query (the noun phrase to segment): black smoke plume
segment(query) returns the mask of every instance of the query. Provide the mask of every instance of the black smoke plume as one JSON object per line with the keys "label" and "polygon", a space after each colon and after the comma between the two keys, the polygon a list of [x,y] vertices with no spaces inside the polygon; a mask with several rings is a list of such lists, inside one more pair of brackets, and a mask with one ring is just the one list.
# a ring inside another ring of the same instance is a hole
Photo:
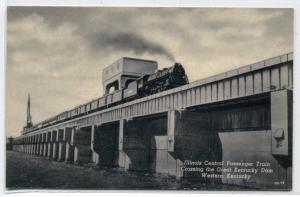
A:
{"label": "black smoke plume", "polygon": [[171,61],[175,61],[175,59],[173,55],[164,47],[158,43],[149,41],[141,36],[134,33],[99,33],[101,34],[94,35],[94,40],[93,44],[96,48],[100,49],[104,49],[106,48],[111,49],[117,51],[132,51],[138,55],[142,54],[146,52],[157,55],[162,55],[166,57]]}

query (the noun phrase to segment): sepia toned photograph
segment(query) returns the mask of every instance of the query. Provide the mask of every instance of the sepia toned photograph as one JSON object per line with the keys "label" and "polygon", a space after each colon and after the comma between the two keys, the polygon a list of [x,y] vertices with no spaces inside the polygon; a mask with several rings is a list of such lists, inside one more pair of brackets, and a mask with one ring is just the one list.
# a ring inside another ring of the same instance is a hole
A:
{"label": "sepia toned photograph", "polygon": [[151,190],[242,191],[292,191],[293,115],[293,72],[294,12],[292,8],[140,7],[63,7],[7,6],[5,85],[6,191],[33,190]]}

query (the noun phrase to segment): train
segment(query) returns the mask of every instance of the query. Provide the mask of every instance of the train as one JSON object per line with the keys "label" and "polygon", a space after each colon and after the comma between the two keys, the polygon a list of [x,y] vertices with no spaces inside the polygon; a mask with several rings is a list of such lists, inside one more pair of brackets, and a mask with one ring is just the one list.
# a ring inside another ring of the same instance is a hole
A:
{"label": "train", "polygon": [[29,133],[30,132],[43,128],[48,127],[61,122],[69,120],[88,114],[98,111],[130,101],[174,88],[184,85],[188,84],[189,81],[184,68],[180,63],[174,63],[174,65],[157,71],[152,74],[146,74],[130,82],[125,87],[103,95],[102,97],[93,100],[89,102],[76,107],[70,110],[65,111],[55,116],[34,125],[29,129]]}

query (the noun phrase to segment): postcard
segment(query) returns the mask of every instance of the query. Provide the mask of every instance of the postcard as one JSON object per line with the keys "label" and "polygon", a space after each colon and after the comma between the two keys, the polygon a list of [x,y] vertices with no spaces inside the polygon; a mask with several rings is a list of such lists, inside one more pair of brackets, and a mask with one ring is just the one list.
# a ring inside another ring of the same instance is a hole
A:
{"label": "postcard", "polygon": [[293,8],[151,7],[60,7],[8,6],[7,11],[7,23],[6,42],[7,46],[6,79],[6,187],[8,191],[33,189],[68,190],[155,190],[244,191],[253,190],[292,191],[293,113]]}

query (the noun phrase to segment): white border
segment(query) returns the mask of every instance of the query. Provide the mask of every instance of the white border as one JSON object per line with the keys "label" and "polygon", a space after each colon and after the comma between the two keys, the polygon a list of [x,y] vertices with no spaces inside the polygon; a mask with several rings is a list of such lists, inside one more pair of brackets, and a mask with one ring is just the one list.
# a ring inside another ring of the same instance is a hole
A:
{"label": "white border", "polygon": [[298,57],[300,57],[300,52],[298,49],[300,38],[299,40],[300,18],[300,1],[294,0],[220,0],[213,1],[209,0],[137,0],[54,0],[10,0],[7,2],[0,0],[0,65],[0,131],[1,135],[0,139],[0,143],[4,148],[5,144],[5,130],[4,123],[5,105],[4,101],[5,95],[5,57],[6,41],[5,37],[6,25],[6,6],[84,6],[88,7],[93,6],[102,6],[106,7],[111,6],[138,7],[166,7],[170,6],[175,7],[265,7],[276,8],[283,7],[294,8],[294,93],[294,119],[293,138],[294,142],[293,151],[293,192],[260,192],[226,191],[141,191],[111,191],[91,191],[93,192],[85,191],[68,193],[55,190],[48,193],[50,191],[36,192],[14,192],[14,194],[9,194],[5,193],[5,177],[3,176],[5,173],[5,153],[3,149],[0,152],[0,175],[1,195],[14,195],[30,197],[33,196],[40,196],[47,197],[51,195],[70,197],[95,196],[103,195],[112,196],[121,195],[124,197],[132,197],[132,195],[155,196],[194,196],[200,193],[206,196],[241,196],[266,195],[275,194],[280,196],[294,194],[300,194],[300,168],[296,165],[300,163],[300,134],[298,131],[300,124],[300,120],[297,116],[299,111],[298,101],[300,101],[299,87],[300,79],[296,76],[300,76],[300,71],[298,68]]}

